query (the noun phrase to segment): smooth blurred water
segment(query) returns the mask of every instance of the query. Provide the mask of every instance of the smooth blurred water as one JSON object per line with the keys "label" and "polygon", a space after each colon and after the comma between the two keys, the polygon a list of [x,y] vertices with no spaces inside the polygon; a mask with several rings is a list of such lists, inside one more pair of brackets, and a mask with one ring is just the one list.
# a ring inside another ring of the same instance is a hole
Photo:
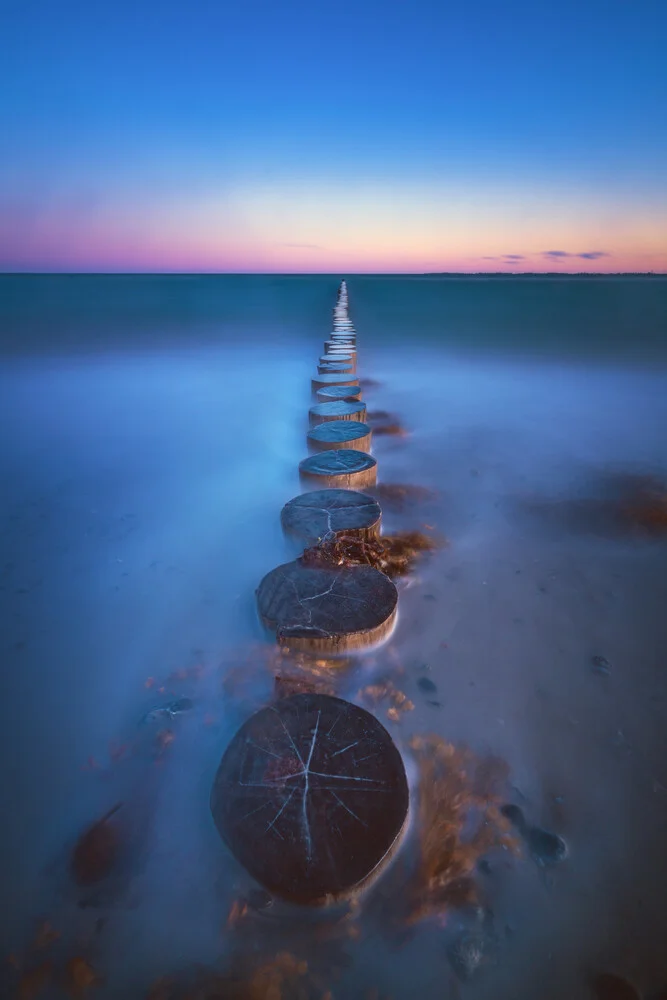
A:
{"label": "smooth blurred water", "polygon": [[[99,995],[138,997],[152,977],[194,961],[211,962],[230,943],[223,927],[239,874],[217,839],[208,814],[208,790],[221,754],[247,709],[220,686],[220,664],[262,638],[256,618],[253,593],[264,573],[293,555],[278,526],[281,505],[300,491],[296,466],[305,453],[310,380],[327,335],[338,277],[8,277],[0,280],[4,354],[0,379],[0,565],[3,777],[0,861],[5,907],[0,926],[7,949],[19,949],[32,919],[62,912],[62,853],[82,829],[128,790],[104,772],[110,745],[136,732],[139,719],[161,698],[146,682],[199,663],[206,668],[193,717],[184,721],[160,781],[149,863],[137,883],[138,901],[114,914],[110,936],[99,957],[109,981]],[[359,372],[382,383],[365,393],[368,406],[396,412],[411,433],[406,439],[375,439],[380,481],[420,483],[441,493],[429,516],[451,541],[403,596],[392,648],[405,666],[428,660],[444,696],[440,715],[422,707],[394,734],[404,751],[410,733],[432,729],[508,759],[515,780],[547,821],[552,785],[574,803],[563,832],[576,840],[575,861],[555,900],[526,872],[493,903],[519,931],[504,965],[469,989],[471,997],[536,997],[525,981],[531,954],[543,961],[556,947],[547,936],[563,933],[565,959],[558,988],[540,995],[577,997],[575,947],[567,928],[591,901],[613,913],[608,868],[620,863],[623,839],[647,859],[634,873],[651,927],[636,921],[626,933],[647,948],[667,930],[658,892],[650,898],[657,839],[667,830],[667,806],[638,773],[667,788],[664,714],[652,714],[653,697],[665,698],[665,552],[663,543],[638,546],[581,538],[522,520],[515,501],[526,495],[562,496],[577,490],[581,477],[619,466],[667,475],[666,281],[657,279],[348,279],[351,309],[358,330]],[[448,974],[440,948],[427,934],[390,959],[378,944],[361,951],[341,997],[375,984],[401,998],[413,995],[416,974],[424,996],[439,997]],[[602,695],[578,664],[600,649],[617,666],[614,693]],[[603,922],[598,936],[580,928],[581,954],[592,961],[615,932]],[[565,716],[593,717],[594,743],[562,731]],[[634,757],[618,761],[611,748],[615,728],[633,734]],[[657,956],[647,977],[653,989],[667,969]],[[573,740],[578,742],[585,779],[572,774]],[[536,687],[549,688],[552,715],[545,714]],[[544,938],[535,941],[535,913],[544,920]],[[387,515],[387,530],[407,520]],[[343,696],[356,697],[356,676]]]}

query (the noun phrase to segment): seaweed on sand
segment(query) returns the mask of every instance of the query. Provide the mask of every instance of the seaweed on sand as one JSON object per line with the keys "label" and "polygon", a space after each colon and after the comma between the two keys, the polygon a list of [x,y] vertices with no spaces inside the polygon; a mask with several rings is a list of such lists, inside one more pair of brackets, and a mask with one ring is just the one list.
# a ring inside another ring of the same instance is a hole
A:
{"label": "seaweed on sand", "polygon": [[187,983],[168,977],[161,978],[153,984],[147,995],[148,1000],[311,1000],[323,998],[321,987],[315,984],[309,973],[308,964],[287,951],[276,954],[272,959],[261,962],[249,976],[247,972],[247,963],[243,962],[243,968],[226,973],[220,973],[208,970],[199,970]]}
{"label": "seaweed on sand", "polygon": [[305,550],[301,558],[304,565],[317,567],[348,566],[367,564],[391,577],[403,576],[409,573],[420,555],[425,552],[432,551],[438,547],[438,541],[418,531],[408,531],[366,540],[355,535],[341,534],[326,538],[317,545]]}
{"label": "seaweed on sand", "polygon": [[[236,650],[221,665],[223,676],[223,690],[227,696],[237,699],[245,697],[264,705],[267,699],[278,699],[299,693],[336,694],[342,677],[352,666],[353,660],[349,657],[328,658],[269,644],[254,643]],[[272,689],[268,689],[267,682],[272,683]]]}
{"label": "seaweed on sand", "polygon": [[437,736],[413,737],[410,745],[415,755],[419,771],[418,798],[418,861],[407,891],[407,922],[412,923],[434,916],[445,916],[449,909],[476,902],[477,893],[472,874],[482,855],[495,846],[518,853],[519,843],[499,809],[500,798],[495,789],[507,775],[505,765],[497,758],[481,759],[465,748],[457,748]]}
{"label": "seaweed on sand", "polygon": [[667,532],[667,485],[654,477],[648,476],[627,476],[621,484],[623,493],[620,505],[621,515],[631,528],[638,529],[654,534],[661,534]]}
{"label": "seaweed on sand", "polygon": [[370,411],[366,413],[365,421],[372,429],[375,436],[382,435],[407,436],[407,431],[400,422],[397,416],[386,411]]}

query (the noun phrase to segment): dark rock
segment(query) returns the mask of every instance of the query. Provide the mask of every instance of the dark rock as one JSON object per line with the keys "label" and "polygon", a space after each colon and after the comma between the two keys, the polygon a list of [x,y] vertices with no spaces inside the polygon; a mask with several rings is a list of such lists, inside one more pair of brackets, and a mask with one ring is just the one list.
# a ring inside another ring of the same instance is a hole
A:
{"label": "dark rock", "polygon": [[437,692],[437,687],[435,683],[426,677],[420,677],[417,682],[419,688],[423,691],[427,693],[433,693]]}
{"label": "dark rock", "polygon": [[120,840],[118,830],[113,818],[123,804],[119,802],[101,818],[84,832],[77,842],[72,854],[70,870],[74,881],[80,886],[91,886],[105,879],[111,872],[118,858]]}
{"label": "dark rock", "polygon": [[594,976],[590,981],[590,986],[594,997],[598,1000],[641,1000],[641,995],[637,989],[625,979],[610,973],[604,973]]}
{"label": "dark rock", "polygon": [[526,835],[525,840],[531,855],[538,864],[545,866],[558,864],[568,857],[568,849],[566,843],[560,836],[538,827],[531,827]]}
{"label": "dark rock", "polygon": [[143,717],[142,722],[157,721],[167,719],[172,719],[177,716],[193,709],[193,701],[189,698],[185,697],[181,697],[170,702],[166,705],[157,707],[151,710]]}
{"label": "dark rock", "polygon": [[295,903],[316,904],[347,895],[368,878],[393,849],[404,826],[408,808],[408,788],[402,759],[385,728],[367,711],[331,696],[305,694],[286,699],[253,715],[234,737],[223,757],[211,793],[211,811],[221,837],[239,861],[258,882],[277,895]]}
{"label": "dark rock", "polygon": [[540,827],[530,825],[526,820],[522,808],[514,804],[506,804],[501,807],[501,813],[513,824],[524,840],[532,858],[541,866],[548,866],[558,864],[567,858],[569,852],[565,841],[559,836]]}
{"label": "dark rock", "polygon": [[605,657],[598,655],[591,656],[591,666],[594,672],[606,675],[610,675],[611,666],[610,662]]}

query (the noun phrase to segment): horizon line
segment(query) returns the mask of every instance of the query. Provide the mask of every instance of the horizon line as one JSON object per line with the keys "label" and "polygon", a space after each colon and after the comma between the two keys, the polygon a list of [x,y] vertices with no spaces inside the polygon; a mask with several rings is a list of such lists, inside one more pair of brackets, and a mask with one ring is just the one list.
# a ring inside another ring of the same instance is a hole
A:
{"label": "horizon line", "polygon": [[445,276],[468,277],[488,276],[509,277],[573,277],[580,276],[601,277],[644,276],[667,277],[667,271],[469,271],[304,271],[244,271],[198,270],[35,270],[0,270],[0,277],[33,276],[202,276],[264,276],[297,277],[312,276],[331,277],[343,274],[361,277],[416,277]]}

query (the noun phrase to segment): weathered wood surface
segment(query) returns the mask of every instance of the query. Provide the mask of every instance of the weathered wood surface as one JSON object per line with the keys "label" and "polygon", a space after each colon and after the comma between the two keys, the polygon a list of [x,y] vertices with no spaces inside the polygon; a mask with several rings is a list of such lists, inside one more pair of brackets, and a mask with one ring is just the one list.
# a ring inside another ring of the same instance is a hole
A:
{"label": "weathered wood surface", "polygon": [[338,400],[351,401],[358,401],[361,396],[361,388],[358,386],[346,386],[336,385],[317,390],[316,397],[318,402],[326,402]]}
{"label": "weathered wood surface", "polygon": [[327,695],[296,694],[261,710],[247,720],[232,740],[222,758],[213,785],[210,803],[212,815],[220,836],[235,857],[259,883],[281,898],[297,903],[315,905],[346,896],[380,870],[383,861],[392,855],[406,823],[409,805],[409,790],[401,756],[387,731],[373,715],[355,705]]}
{"label": "weathered wood surface", "polygon": [[328,354],[333,352],[336,353],[347,353],[353,356],[356,356],[356,347],[352,344],[340,344],[334,341],[324,341],[323,350]]}
{"label": "weathered wood surface", "polygon": [[331,420],[353,420],[364,421],[366,410],[366,404],[360,401],[354,402],[348,402],[339,400],[334,402],[316,404],[309,409],[309,422],[311,426],[320,423]]}
{"label": "weathered wood surface", "polygon": [[300,559],[275,568],[263,578],[257,590],[257,605],[260,618],[266,628],[275,633],[281,642],[296,650],[334,653],[375,644],[390,632],[394,622],[398,600],[396,586],[384,573],[366,565],[347,567],[307,567]]}
{"label": "weathered wood surface", "polygon": [[374,498],[356,490],[334,489],[307,492],[294,498],[285,505],[281,513],[281,524],[286,533],[297,536],[307,544],[312,545],[331,532],[335,534],[343,533],[355,535],[367,539],[377,536],[380,531],[382,513],[380,506]]}
{"label": "weathered wood surface", "polygon": [[336,385],[358,385],[358,380],[355,374],[348,375],[344,374],[328,374],[319,374],[315,377],[311,379],[311,386],[314,395],[320,389],[327,386]]}
{"label": "weathered wood surface", "polygon": [[323,451],[341,448],[352,448],[362,451],[370,451],[372,435],[372,429],[366,424],[357,420],[335,420],[321,423],[311,429],[307,436],[308,445],[314,451]]}
{"label": "weathered wood surface", "polygon": [[304,485],[313,484],[314,489],[339,488],[364,489],[375,486],[377,479],[377,462],[373,456],[355,449],[337,449],[319,453],[303,460],[299,465],[300,476]]}
{"label": "weathered wood surface", "polygon": [[336,362],[333,361],[318,365],[318,374],[324,374],[331,373],[338,374],[340,373],[345,374],[354,373],[354,367],[350,364],[343,362]]}

